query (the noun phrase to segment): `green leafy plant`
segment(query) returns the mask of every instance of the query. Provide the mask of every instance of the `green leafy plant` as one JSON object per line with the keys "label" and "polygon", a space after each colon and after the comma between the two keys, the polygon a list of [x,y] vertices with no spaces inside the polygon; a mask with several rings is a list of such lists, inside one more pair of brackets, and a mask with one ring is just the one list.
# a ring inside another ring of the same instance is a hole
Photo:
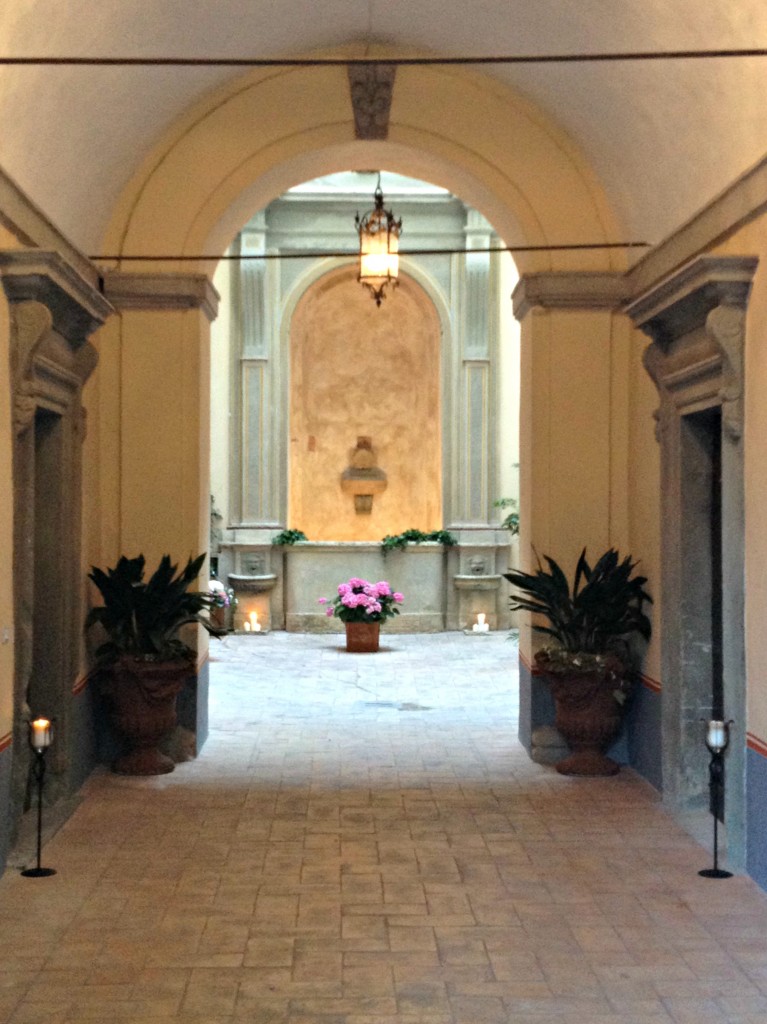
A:
{"label": "green leafy plant", "polygon": [[93,567],[88,575],[100,592],[104,604],[91,609],[86,619],[85,629],[98,625],[106,632],[107,638],[95,651],[99,667],[111,665],[124,656],[157,662],[187,659],[194,654],[193,650],[178,637],[179,629],[189,623],[198,623],[213,635],[221,635],[200,612],[211,606],[210,594],[188,590],[199,574],[206,557],[204,552],[194,559],[190,558],[185,568],[177,575],[177,565],[172,564],[169,554],[163,556],[157,569],[148,580],[144,580],[145,560],[143,555],[130,559],[122,555],[115,567],[105,570]]}
{"label": "green leafy plant", "polygon": [[587,560],[585,547],[579,558],[571,587],[563,571],[554,559],[544,556],[548,569],[544,568],[539,558],[537,571],[533,575],[514,569],[503,576],[522,593],[511,597],[511,610],[524,610],[543,617],[547,624],[535,623],[534,628],[550,637],[554,644],[541,652],[548,671],[566,673],[576,668],[587,671],[617,660],[627,669],[631,663],[630,641],[637,635],[649,641],[652,625],[643,610],[644,603],[653,601],[645,589],[646,577],[633,574],[637,564],[628,555],[621,560],[616,549],[609,549],[592,567]]}
{"label": "green leafy plant", "polygon": [[274,537],[271,542],[274,546],[288,546],[301,542],[309,540],[303,531],[296,529],[286,529]]}
{"label": "green leafy plant", "polygon": [[502,509],[511,509],[500,524],[501,528],[508,529],[512,535],[519,535],[519,521],[518,503],[516,499],[512,498],[502,498],[494,501],[494,507]]}
{"label": "green leafy plant", "polygon": [[404,550],[409,543],[419,544],[426,542],[432,542],[439,543],[445,546],[454,546],[457,542],[456,538],[447,531],[437,530],[426,533],[416,529],[409,529],[398,535],[387,535],[382,539],[381,546],[384,555],[395,549]]}

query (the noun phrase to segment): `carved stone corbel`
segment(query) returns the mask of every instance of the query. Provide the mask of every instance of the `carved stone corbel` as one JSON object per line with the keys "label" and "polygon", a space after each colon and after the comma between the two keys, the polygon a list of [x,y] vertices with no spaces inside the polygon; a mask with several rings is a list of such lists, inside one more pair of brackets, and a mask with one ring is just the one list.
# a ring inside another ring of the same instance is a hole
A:
{"label": "carved stone corbel", "polygon": [[51,311],[42,303],[30,300],[11,304],[10,309],[11,321],[15,343],[11,348],[11,371],[14,381],[19,383],[29,376],[36,350],[53,326],[53,317]]}
{"label": "carved stone corbel", "polygon": [[17,438],[30,427],[34,419],[37,403],[32,384],[27,381],[22,381],[15,387],[13,398],[13,426],[14,434]]}
{"label": "carved stone corbel", "polygon": [[387,64],[349,64],[347,68],[355,127],[355,138],[361,140],[384,140],[388,138],[389,122],[393,90],[396,71],[396,66]]}
{"label": "carved stone corbel", "polygon": [[743,430],[743,356],[745,325],[745,313],[743,309],[732,305],[720,305],[709,312],[706,321],[706,331],[722,352],[721,386],[719,392],[722,408],[722,430],[725,437],[734,443],[741,441]]}

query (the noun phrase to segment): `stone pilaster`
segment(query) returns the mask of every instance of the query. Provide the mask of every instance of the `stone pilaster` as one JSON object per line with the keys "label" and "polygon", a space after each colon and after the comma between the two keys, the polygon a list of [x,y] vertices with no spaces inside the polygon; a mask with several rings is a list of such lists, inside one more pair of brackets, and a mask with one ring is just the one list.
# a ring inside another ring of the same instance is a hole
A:
{"label": "stone pilaster", "polygon": [[[619,273],[555,272],[523,275],[513,293],[513,308],[522,330],[520,428],[520,562],[525,571],[534,569],[536,552],[554,557],[569,576],[583,547],[595,558],[613,544],[620,546],[625,532],[623,511],[628,488],[625,438],[628,412],[615,396],[628,379],[628,336],[619,307],[626,294],[625,280]],[[528,671],[539,642],[530,631],[529,616],[522,615],[520,636],[521,672],[520,740],[530,749],[533,729],[553,721],[553,707],[546,687]]]}
{"label": "stone pilaster", "polygon": [[[286,422],[284,376],[287,372],[287,353],[280,350],[280,336],[273,322],[273,315],[278,307],[277,267],[270,261],[243,259],[235,269],[234,298],[235,337],[237,342],[233,347],[233,380],[239,382],[239,388],[232,396],[234,414],[231,447],[233,455],[232,491],[230,498],[233,525],[237,527],[262,528],[284,525],[287,500],[284,435]],[[266,250],[266,227],[264,213],[259,213],[239,236],[240,253],[244,256],[265,254]]]}
{"label": "stone pilaster", "polygon": [[[180,563],[209,547],[210,509],[209,487],[210,429],[210,321],[217,313],[218,295],[206,276],[200,274],[116,272],[105,275],[105,292],[119,312],[119,320],[104,341],[106,375],[120,395],[119,408],[102,402],[111,423],[102,422],[101,468],[106,477],[117,453],[120,467],[112,498],[118,523],[116,554],[136,555],[143,552],[149,567],[156,566],[165,552]],[[200,628],[197,639],[198,673],[179,701],[179,718],[186,735],[186,752],[198,753],[207,735],[207,635]]]}
{"label": "stone pilaster", "polygon": [[[488,526],[495,493],[495,452],[492,443],[496,413],[496,395],[493,374],[497,367],[498,328],[497,323],[497,275],[494,271],[497,258],[488,252],[470,252],[460,258],[460,376],[458,394],[453,396],[458,414],[459,437],[456,452],[461,471],[454,474],[456,490],[453,526]],[[469,211],[465,231],[467,248],[490,250],[492,235],[489,224],[476,211]]]}

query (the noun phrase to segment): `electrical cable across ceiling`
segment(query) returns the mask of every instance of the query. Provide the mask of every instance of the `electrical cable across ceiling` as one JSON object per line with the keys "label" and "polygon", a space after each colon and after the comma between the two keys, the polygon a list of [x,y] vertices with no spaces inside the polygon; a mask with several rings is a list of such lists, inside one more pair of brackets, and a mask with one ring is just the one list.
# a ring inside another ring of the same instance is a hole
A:
{"label": "electrical cable across ceiling", "polygon": [[484,65],[505,65],[627,62],[648,61],[759,58],[767,56],[767,47],[751,47],[747,48],[579,53],[412,57],[336,57],[318,58],[282,57],[270,58],[139,56],[124,57],[86,56],[0,56],[0,66],[61,66],[150,67],[154,66],[271,68],[278,67],[315,68],[357,65],[419,66]]}
{"label": "electrical cable across ceiling", "polygon": [[[275,253],[254,253],[240,254],[234,253],[189,255],[183,254],[104,254],[92,255],[87,258],[95,262],[166,262],[247,261],[251,260],[258,261],[357,257],[358,250],[342,250],[299,250]],[[651,243],[640,241],[622,242],[580,243],[566,244],[501,246],[481,248],[452,248],[399,250],[401,256],[421,256],[508,253],[526,253],[558,251],[604,250],[638,248],[649,248]]]}

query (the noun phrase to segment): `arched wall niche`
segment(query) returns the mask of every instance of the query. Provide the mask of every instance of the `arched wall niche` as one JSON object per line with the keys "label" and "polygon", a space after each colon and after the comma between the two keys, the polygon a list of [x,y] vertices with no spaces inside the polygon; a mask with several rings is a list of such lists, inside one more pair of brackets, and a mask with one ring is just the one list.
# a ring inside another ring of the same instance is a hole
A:
{"label": "arched wall niche", "polygon": [[[440,317],[425,291],[408,274],[401,274],[395,302],[384,302],[378,309],[357,281],[356,268],[349,264],[318,277],[303,293],[290,320],[289,481],[288,526],[302,528],[314,541],[370,541],[414,527],[428,531],[442,528],[442,459],[440,373]],[[369,509],[352,494],[351,464],[356,443],[363,438],[370,442],[374,462],[384,478],[370,486],[372,501]]]}

